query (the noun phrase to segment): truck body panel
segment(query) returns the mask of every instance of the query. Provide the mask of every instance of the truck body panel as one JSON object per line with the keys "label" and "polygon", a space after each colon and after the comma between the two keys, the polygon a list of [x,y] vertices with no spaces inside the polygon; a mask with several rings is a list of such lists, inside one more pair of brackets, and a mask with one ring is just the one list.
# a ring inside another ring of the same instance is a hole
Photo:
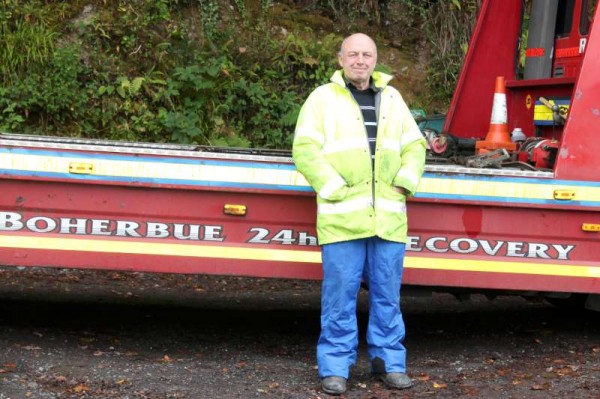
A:
{"label": "truck body panel", "polygon": [[[80,143],[73,139],[57,143],[30,142],[19,136],[3,135],[0,141],[1,174],[3,191],[0,216],[0,264],[10,265],[77,267],[162,272],[225,274],[270,277],[317,279],[321,277],[320,254],[316,239],[314,194],[288,157],[209,153],[192,150],[118,148]],[[505,176],[489,176],[490,170],[459,167],[428,165],[417,195],[409,203],[409,239],[407,250],[405,284],[503,289],[549,289],[600,293],[597,233],[582,231],[582,225],[598,222],[600,183],[556,180],[548,172],[504,171]],[[557,189],[577,191],[577,200],[567,201],[553,198]],[[244,215],[226,214],[226,205],[244,207]]]}

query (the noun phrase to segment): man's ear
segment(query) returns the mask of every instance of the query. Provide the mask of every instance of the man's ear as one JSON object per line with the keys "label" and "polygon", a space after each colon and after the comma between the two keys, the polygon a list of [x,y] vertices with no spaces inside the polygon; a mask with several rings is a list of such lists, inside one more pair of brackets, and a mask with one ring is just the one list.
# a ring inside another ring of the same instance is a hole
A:
{"label": "man's ear", "polygon": [[342,55],[341,53],[338,53],[338,62],[341,68],[342,67],[343,69]]}

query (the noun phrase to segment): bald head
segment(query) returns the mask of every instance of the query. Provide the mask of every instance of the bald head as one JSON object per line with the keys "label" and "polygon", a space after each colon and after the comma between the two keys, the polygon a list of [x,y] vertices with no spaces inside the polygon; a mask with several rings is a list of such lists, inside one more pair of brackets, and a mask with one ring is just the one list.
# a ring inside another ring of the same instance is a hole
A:
{"label": "bald head", "polygon": [[374,52],[376,53],[377,51],[376,45],[374,41],[367,35],[363,33],[355,33],[345,38],[342,42],[340,49],[339,54],[343,53],[346,47],[353,45],[357,43],[361,43],[368,46],[372,46]]}
{"label": "bald head", "polygon": [[377,60],[377,49],[374,41],[368,35],[361,33],[357,33],[347,37],[342,43],[338,57],[339,64],[343,69],[345,78],[349,80],[355,87],[361,90],[368,88],[371,75],[375,67]]}

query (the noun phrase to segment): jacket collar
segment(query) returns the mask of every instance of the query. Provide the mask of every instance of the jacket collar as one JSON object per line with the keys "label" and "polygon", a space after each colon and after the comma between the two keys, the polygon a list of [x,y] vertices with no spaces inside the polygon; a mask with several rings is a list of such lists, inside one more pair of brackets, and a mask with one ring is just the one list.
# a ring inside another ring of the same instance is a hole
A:
{"label": "jacket collar", "polygon": [[[386,87],[393,77],[391,75],[378,71],[374,71],[371,77],[372,77],[371,85],[377,90],[381,90]],[[342,70],[337,70],[333,75],[330,80],[334,83],[343,87],[346,87],[346,82],[344,78]]]}

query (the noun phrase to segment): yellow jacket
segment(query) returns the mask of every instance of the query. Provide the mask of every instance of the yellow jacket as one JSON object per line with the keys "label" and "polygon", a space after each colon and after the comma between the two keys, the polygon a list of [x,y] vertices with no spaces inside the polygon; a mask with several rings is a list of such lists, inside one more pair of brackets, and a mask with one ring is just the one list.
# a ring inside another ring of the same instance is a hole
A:
{"label": "yellow jacket", "polygon": [[425,141],[406,104],[397,90],[387,85],[392,76],[379,72],[373,72],[372,79],[378,91],[375,98],[378,122],[378,130],[373,171],[371,156],[361,111],[346,85],[341,70],[334,73],[330,83],[321,86],[312,92],[301,109],[297,123],[293,147],[293,156],[296,166],[317,193],[317,230],[319,245],[375,236],[391,241],[406,242],[407,235],[406,198],[393,187],[404,187],[411,195],[415,192],[424,169],[425,157]]}

